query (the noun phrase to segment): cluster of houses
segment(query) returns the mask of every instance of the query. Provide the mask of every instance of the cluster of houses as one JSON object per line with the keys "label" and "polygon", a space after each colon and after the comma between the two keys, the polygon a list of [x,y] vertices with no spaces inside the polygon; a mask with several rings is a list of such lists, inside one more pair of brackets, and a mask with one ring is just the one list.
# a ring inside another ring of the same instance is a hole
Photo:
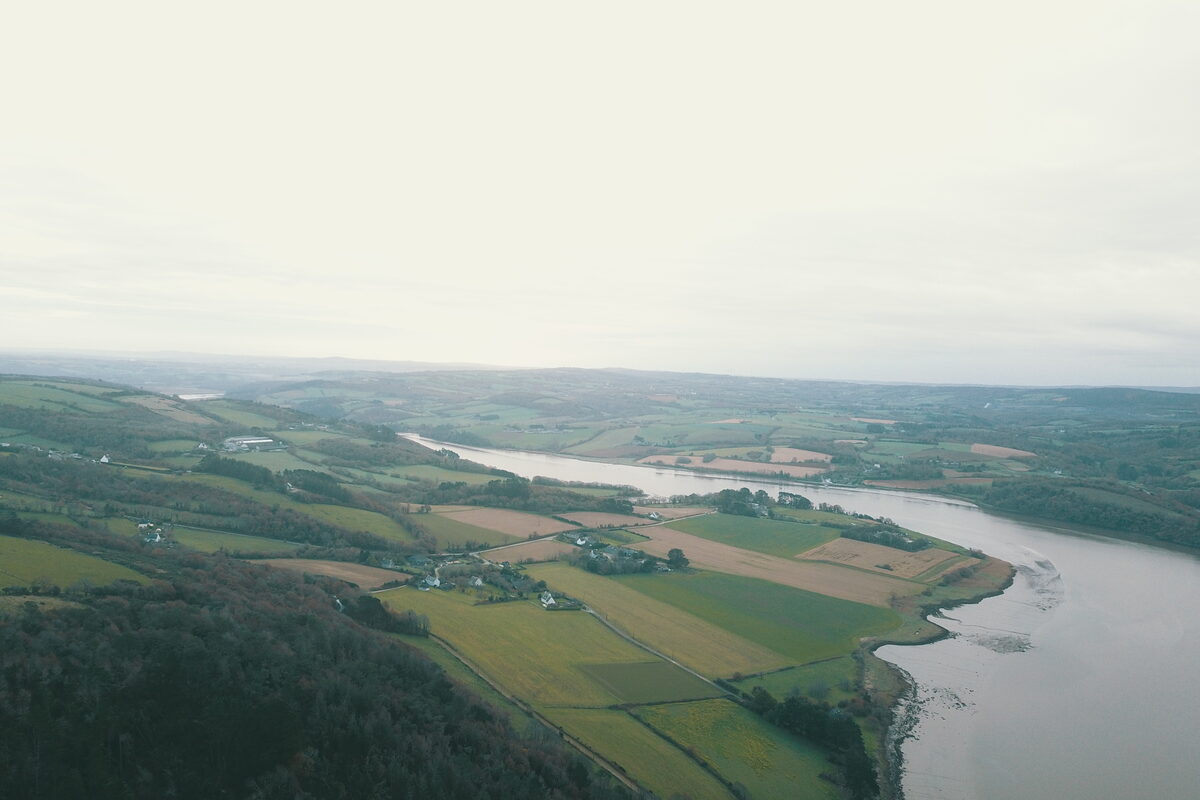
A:
{"label": "cluster of houses", "polygon": [[170,525],[161,526],[148,519],[142,519],[137,522],[138,531],[143,537],[144,544],[155,544],[168,543],[167,536],[170,530]]}

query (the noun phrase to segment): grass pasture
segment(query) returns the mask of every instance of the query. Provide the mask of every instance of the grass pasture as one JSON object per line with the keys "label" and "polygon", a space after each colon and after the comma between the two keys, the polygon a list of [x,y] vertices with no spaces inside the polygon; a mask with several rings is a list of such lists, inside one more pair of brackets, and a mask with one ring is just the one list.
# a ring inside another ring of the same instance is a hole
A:
{"label": "grass pasture", "polygon": [[274,472],[299,469],[316,471],[332,475],[335,475],[324,466],[307,461],[285,450],[273,450],[275,451],[249,452],[239,452],[223,454],[223,457],[231,458],[267,468]]}
{"label": "grass pasture", "polygon": [[778,668],[789,663],[787,658],[771,649],[718,626],[682,608],[653,598],[621,582],[563,564],[545,564],[528,568],[527,574],[570,596],[580,599],[623,631],[672,658],[708,676],[728,676],[738,672],[749,673]]}
{"label": "grass pasture", "polygon": [[276,419],[241,408],[236,404],[223,400],[198,401],[197,408],[211,415],[233,424],[245,426],[249,428],[259,428],[266,430],[277,428],[280,422]]}
{"label": "grass pasture", "polygon": [[175,526],[170,535],[180,543],[199,552],[212,553],[223,550],[231,554],[246,553],[272,553],[293,552],[303,547],[303,544],[292,543],[263,537],[196,529],[182,526]]}
{"label": "grass pasture", "polygon": [[456,550],[471,542],[484,546],[498,546],[518,541],[525,537],[518,537],[463,522],[443,513],[411,514],[412,521],[429,531],[435,537],[439,549],[445,551]]}
{"label": "grass pasture", "polygon": [[0,536],[0,586],[29,586],[40,579],[45,579],[61,587],[68,587],[81,580],[88,580],[97,585],[106,585],[122,579],[143,583],[148,582],[144,576],[128,568],[88,555],[39,541],[5,536]]}
{"label": "grass pasture", "polygon": [[719,513],[669,522],[667,527],[710,540],[757,552],[789,558],[838,538],[839,531],[821,526],[800,524],[796,522],[747,517]]}
{"label": "grass pasture", "polygon": [[901,618],[895,611],[827,596],[753,578],[712,572],[688,575],[678,574],[646,576],[638,575],[623,576],[613,579],[629,588],[690,613],[720,628],[781,654],[796,665],[850,653],[856,648],[860,637],[888,632],[901,623]]}
{"label": "grass pasture", "polygon": [[[815,699],[833,703],[856,696],[854,689],[859,667],[851,656],[844,656],[744,679],[737,683],[738,688],[748,693],[755,687],[761,686],[778,699],[783,699],[794,691]],[[843,681],[848,681],[849,688],[843,688]]]}
{"label": "grass pasture", "polygon": [[695,761],[643,724],[623,711],[606,709],[582,709],[563,708],[546,710],[546,716],[553,722],[616,765],[634,780],[663,799],[678,795],[707,800],[711,798],[732,798],[731,793]]}
{"label": "grass pasture", "polygon": [[481,485],[496,479],[496,476],[487,474],[454,471],[431,465],[407,465],[389,468],[388,475],[410,481],[427,481],[439,484],[443,482],[461,482]]}
{"label": "grass pasture", "polygon": [[[0,401],[15,406],[52,410],[67,407],[75,408],[86,413],[105,413],[121,409],[118,404],[101,398],[94,393],[76,391],[73,385],[60,383],[52,385],[36,381],[0,380]],[[72,386],[70,390],[59,387]]]}
{"label": "grass pasture", "polygon": [[722,696],[724,692],[667,661],[656,660],[639,662],[619,663],[580,664],[580,669],[626,703],[668,702],[709,698]]}
{"label": "grass pasture", "polygon": [[797,796],[798,789],[803,786],[805,798],[826,798],[836,800],[840,795],[833,785],[820,778],[821,772],[832,771],[832,767],[821,750],[765,722],[750,711],[723,698],[694,702],[641,707],[634,712],[638,717],[682,746],[690,749],[730,781],[742,784],[751,798],[771,799]]}
{"label": "grass pasture", "polygon": [[429,616],[432,633],[445,640],[488,676],[510,692],[537,705],[603,707],[621,702],[621,698],[581,670],[579,665],[646,661],[649,654],[612,632],[589,614],[572,611],[546,611],[530,600],[474,606],[472,596],[456,592],[420,591],[410,587],[381,592],[377,596],[395,611],[411,610]]}
{"label": "grass pasture", "polygon": [[534,723],[528,715],[497,691],[489,684],[468,668],[441,644],[437,640],[426,637],[395,634],[396,638],[409,646],[419,650],[441,667],[452,678],[468,687],[504,716],[519,730],[525,730]]}

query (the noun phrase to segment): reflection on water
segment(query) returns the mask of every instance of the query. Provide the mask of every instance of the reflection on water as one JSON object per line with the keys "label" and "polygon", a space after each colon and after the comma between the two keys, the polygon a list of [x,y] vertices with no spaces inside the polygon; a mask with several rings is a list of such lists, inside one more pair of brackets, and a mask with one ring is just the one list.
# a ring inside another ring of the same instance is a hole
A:
{"label": "reflection on water", "polygon": [[[903,787],[908,800],[942,799],[967,800],[1141,798],[1192,800],[1200,795],[1200,700],[1200,614],[1200,560],[1193,556],[994,516],[966,503],[916,495],[804,485],[798,490],[815,501],[841,504],[847,510],[888,517],[905,526],[1004,558],[1017,568],[1013,586],[1001,596],[948,611],[940,622],[952,636],[927,646],[881,648],[879,654],[909,673],[918,688],[906,708],[910,723],[902,748],[904,759]],[[660,468],[601,463],[541,454],[430,444],[447,447],[467,458],[527,476],[634,485],[657,497],[742,487],[797,491],[798,484]]]}

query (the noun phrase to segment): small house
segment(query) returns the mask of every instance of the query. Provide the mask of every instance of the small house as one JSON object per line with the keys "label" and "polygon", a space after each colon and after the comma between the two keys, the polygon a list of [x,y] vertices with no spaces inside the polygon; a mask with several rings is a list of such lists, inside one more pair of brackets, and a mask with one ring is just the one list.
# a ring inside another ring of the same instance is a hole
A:
{"label": "small house", "polygon": [[551,592],[547,590],[542,593],[540,597],[540,601],[544,608],[550,608],[557,605],[557,603]]}
{"label": "small house", "polygon": [[429,575],[424,578],[423,583],[426,586],[432,588],[436,588],[440,586],[441,582],[439,578],[435,575]]}
{"label": "small house", "polygon": [[484,582],[481,577],[477,576],[471,576],[469,581],[469,585],[473,588],[480,588],[484,586]]}

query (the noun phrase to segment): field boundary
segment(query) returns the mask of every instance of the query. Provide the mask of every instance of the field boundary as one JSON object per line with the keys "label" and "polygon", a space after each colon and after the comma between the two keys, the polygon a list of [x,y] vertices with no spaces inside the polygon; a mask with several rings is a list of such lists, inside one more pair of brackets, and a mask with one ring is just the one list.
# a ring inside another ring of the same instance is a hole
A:
{"label": "field boundary", "polygon": [[604,769],[628,788],[639,793],[647,793],[647,789],[628,776],[620,766],[610,761],[583,742],[570,734],[537,711],[532,705],[510,693],[460,653],[446,640],[430,632],[429,637],[439,644],[468,669],[521,711],[549,729],[558,733],[561,738],[599,766]]}

